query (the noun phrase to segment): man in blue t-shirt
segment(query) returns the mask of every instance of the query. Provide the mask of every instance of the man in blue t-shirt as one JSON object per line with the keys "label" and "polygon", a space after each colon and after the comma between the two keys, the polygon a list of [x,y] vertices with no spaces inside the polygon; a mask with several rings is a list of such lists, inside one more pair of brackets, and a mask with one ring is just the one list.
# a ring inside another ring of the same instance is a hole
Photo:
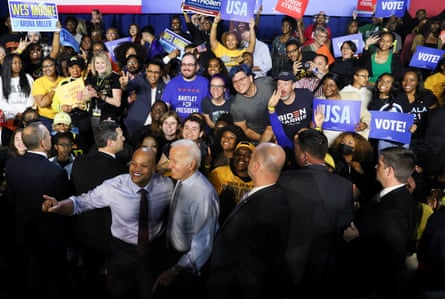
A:
{"label": "man in blue t-shirt", "polygon": [[196,57],[191,53],[185,53],[182,59],[181,66],[181,74],[172,79],[166,86],[162,99],[168,105],[170,109],[177,112],[177,113],[182,121],[189,115],[194,112],[198,112],[201,113],[201,102],[204,97],[208,95],[208,80],[204,77],[197,75],[198,67],[198,63]]}
{"label": "man in blue t-shirt", "polygon": [[294,135],[302,128],[309,128],[310,126],[312,110],[313,94],[308,89],[302,88],[294,88],[296,78],[294,74],[290,72],[281,72],[277,77],[277,89],[271,97],[268,104],[269,117],[276,139],[281,146],[293,148],[293,143]]}

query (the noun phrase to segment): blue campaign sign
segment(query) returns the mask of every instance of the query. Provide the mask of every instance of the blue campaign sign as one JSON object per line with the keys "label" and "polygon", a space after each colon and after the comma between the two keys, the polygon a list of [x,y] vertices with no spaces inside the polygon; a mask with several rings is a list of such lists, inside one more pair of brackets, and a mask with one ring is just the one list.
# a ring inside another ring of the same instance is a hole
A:
{"label": "blue campaign sign", "polygon": [[244,22],[249,22],[253,18],[254,14],[255,4],[255,0],[222,0],[221,11],[221,18],[224,20],[230,20]]}
{"label": "blue campaign sign", "polygon": [[73,48],[75,52],[79,53],[80,49],[79,44],[68,30],[62,28],[60,32],[60,44],[63,46],[68,46]]}
{"label": "blue campaign sign", "polygon": [[183,6],[183,10],[185,11],[189,11],[198,13],[206,15],[215,16],[218,14],[221,8],[221,0],[185,0]]}
{"label": "blue campaign sign", "polygon": [[177,59],[181,59],[185,51],[185,47],[190,44],[190,41],[189,41],[181,36],[168,29],[165,29],[163,33],[161,35],[159,40],[163,48],[167,53],[171,53],[172,51],[177,49],[181,52],[179,57]]}
{"label": "blue campaign sign", "polygon": [[23,0],[20,1],[8,0],[9,11],[11,19],[12,31],[19,32],[36,31],[47,32],[56,31],[56,27],[58,19],[57,5],[53,2],[42,2]]}
{"label": "blue campaign sign", "polygon": [[333,49],[334,57],[340,57],[342,56],[341,51],[341,46],[344,42],[349,40],[353,42],[357,46],[357,50],[355,54],[361,54],[363,51],[363,37],[361,33],[357,33],[359,34],[354,34],[343,36],[332,38],[332,45]]}
{"label": "blue campaign sign", "polygon": [[314,98],[313,103],[313,110],[315,111],[320,104],[322,106],[325,119],[323,123],[323,129],[327,130],[342,131],[354,131],[354,127],[360,122],[360,118],[361,100],[332,100],[320,99]]}
{"label": "blue campaign sign", "polygon": [[436,68],[439,61],[445,54],[445,50],[436,49],[422,46],[417,46],[415,52],[410,61],[409,66],[414,67],[428,69],[433,70]]}
{"label": "blue campaign sign", "polygon": [[408,0],[377,0],[375,15],[375,17],[391,17],[389,16],[403,17],[407,8],[407,4]]}
{"label": "blue campaign sign", "polygon": [[399,113],[383,111],[370,111],[371,115],[371,123],[370,127],[369,138],[381,139],[391,141],[399,142],[405,144],[409,144],[411,139],[411,133],[409,129],[412,125],[414,120],[414,115],[406,113]]}
{"label": "blue campaign sign", "polygon": [[114,49],[122,43],[125,42],[131,42],[131,37],[126,37],[118,39],[111,41],[105,42],[104,44],[106,47],[111,58],[114,62],[116,62],[116,58],[115,56]]}

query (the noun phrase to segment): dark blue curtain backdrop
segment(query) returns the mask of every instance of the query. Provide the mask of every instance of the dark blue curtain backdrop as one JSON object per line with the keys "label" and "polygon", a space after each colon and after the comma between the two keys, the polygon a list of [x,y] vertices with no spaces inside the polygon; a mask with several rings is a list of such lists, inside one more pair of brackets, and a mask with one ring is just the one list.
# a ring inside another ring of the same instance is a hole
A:
{"label": "dark blue curtain backdrop", "polygon": [[[169,27],[171,15],[161,14],[148,14],[126,15],[117,14],[115,15],[104,15],[103,18],[107,28],[110,27],[117,27],[122,37],[128,35],[128,27],[133,23],[138,24],[141,28],[146,25],[152,25],[155,29],[156,34],[159,35],[164,29]],[[284,15],[262,15],[260,19],[260,25],[257,33],[259,39],[269,43],[277,36],[281,34],[281,20]],[[331,29],[334,37],[344,35],[347,24],[353,19],[350,17],[330,17],[328,25]],[[306,26],[313,22],[313,16],[304,17],[304,22]],[[359,23],[362,24],[370,22],[370,18],[359,18]],[[90,15],[76,15],[77,18],[89,19]],[[224,24],[226,31],[228,28],[229,21],[224,21]],[[60,17],[63,22],[67,15],[61,15]],[[182,29],[186,30],[184,21],[183,20],[184,28]],[[182,21],[184,17],[181,15]]]}
{"label": "dark blue curtain backdrop", "polygon": [[[103,16],[107,28],[110,27],[116,27],[122,36],[126,36],[128,33],[128,27],[133,23],[138,24],[141,28],[146,25],[152,25],[155,29],[156,34],[160,34],[164,29],[169,27],[171,14],[136,14],[132,15],[124,14],[120,14],[107,14]],[[269,43],[277,36],[281,34],[281,20],[284,15],[261,15],[260,25],[257,34],[259,39],[267,43]],[[330,17],[328,25],[331,29],[334,36],[344,35],[345,29],[352,17]],[[7,0],[0,0],[0,15],[3,20],[8,13],[8,7]],[[306,26],[313,22],[312,16],[304,17],[304,22]],[[90,14],[79,14],[75,17],[87,20],[90,18]],[[369,18],[359,18],[360,25],[371,21]],[[0,33],[5,32],[4,23],[2,20],[0,27]],[[62,24],[67,15],[63,14],[59,14]],[[227,30],[229,22],[228,21],[224,21],[225,30]],[[184,30],[186,29],[184,25]]]}
{"label": "dark blue curtain backdrop", "polygon": [[[170,19],[171,15],[167,14],[133,14],[135,15],[119,14],[107,14],[103,16],[106,27],[117,27],[122,37],[128,35],[128,28],[130,24],[135,23],[142,27],[146,25],[151,25],[155,28],[156,34],[160,34],[164,29],[169,27]],[[281,20],[284,15],[261,15],[260,24],[257,34],[259,39],[269,43],[277,36],[281,34]],[[328,25],[331,29],[334,36],[338,36],[343,35],[346,27],[351,18],[352,17],[330,17]],[[8,9],[7,0],[0,0],[0,15],[3,19],[8,13]],[[306,26],[314,21],[311,15],[304,18],[304,22]],[[90,14],[79,14],[74,16],[87,20],[90,18]],[[371,20],[368,18],[359,18],[360,25],[366,23]],[[4,22],[1,22],[0,30],[2,34],[5,30],[4,26]],[[62,22],[64,21],[67,15],[63,14],[59,15]],[[224,24],[226,31],[228,28],[228,22],[224,20]],[[166,1],[167,6],[168,1]],[[186,29],[184,25],[184,30]]]}

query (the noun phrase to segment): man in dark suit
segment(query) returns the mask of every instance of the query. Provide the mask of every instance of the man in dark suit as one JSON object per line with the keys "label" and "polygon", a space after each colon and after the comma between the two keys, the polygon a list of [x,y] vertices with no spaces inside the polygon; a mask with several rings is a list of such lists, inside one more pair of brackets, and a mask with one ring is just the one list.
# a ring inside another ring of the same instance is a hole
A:
{"label": "man in dark suit", "polygon": [[356,281],[352,280],[361,297],[377,294],[381,298],[389,298],[394,299],[403,298],[402,293],[404,286],[403,275],[405,268],[405,260],[407,255],[409,242],[414,239],[414,218],[415,212],[414,201],[406,185],[408,180],[415,168],[415,157],[413,151],[400,147],[390,147],[381,151],[376,169],[376,176],[383,188],[368,205],[358,210],[354,222],[344,231],[344,239],[352,245],[352,264],[355,268],[354,276],[360,278]]}
{"label": "man in dark suit", "polygon": [[4,126],[0,126],[0,146],[8,146],[10,142],[10,140],[13,134],[13,131],[8,128]]}
{"label": "man in dark suit", "polygon": [[254,187],[230,214],[219,230],[215,238],[210,264],[208,285],[212,298],[280,298],[280,292],[284,290],[280,276],[283,272],[279,270],[287,240],[290,217],[289,204],[283,195],[281,189],[275,185],[285,161],[285,152],[279,145],[268,143],[262,143],[253,151],[248,168],[248,172],[254,183]]}
{"label": "man in dark suit", "polygon": [[47,157],[51,147],[51,136],[46,127],[40,123],[32,123],[23,129],[22,136],[23,142],[29,151],[23,156],[19,156],[8,161],[5,168],[8,197],[15,208],[15,234],[17,245],[17,272],[22,275],[21,279],[20,290],[26,298],[65,298],[67,293],[66,242],[67,233],[66,224],[67,219],[56,215],[43,214],[41,210],[42,194],[49,194],[58,198],[64,198],[72,194],[72,188],[64,169],[50,162]]}
{"label": "man in dark suit", "polygon": [[[118,124],[112,121],[102,121],[94,130],[95,141],[98,149],[75,159],[72,170],[71,179],[73,183],[75,191],[75,195],[79,195],[88,192],[104,182],[106,180],[127,172],[127,168],[123,162],[116,158],[116,154],[122,150],[125,138],[121,129]],[[103,272],[106,262],[106,253],[108,248],[111,235],[110,229],[111,223],[111,210],[107,207],[89,211],[80,215],[76,216],[76,232],[84,264],[85,278],[81,293],[85,292],[90,295],[106,291],[106,286],[99,275],[99,271]]]}
{"label": "man in dark suit", "polygon": [[124,76],[121,76],[119,79],[122,89],[129,94],[134,92],[136,95],[136,99],[132,102],[128,102],[127,114],[124,121],[127,132],[126,137],[133,139],[133,135],[138,132],[138,130],[146,124],[151,124],[152,120],[150,115],[151,109],[156,100],[160,100],[165,88],[165,84],[162,79],[162,65],[160,61],[153,60],[148,63],[146,69],[145,74],[139,74],[134,79],[130,80],[128,73]]}
{"label": "man in dark suit", "polygon": [[337,175],[330,173],[324,162],[324,158],[328,149],[327,137],[322,133],[311,128],[300,133],[295,140],[295,153],[297,162],[301,169],[283,172],[278,182],[290,204],[291,224],[285,259],[289,282],[288,298],[328,298],[331,291],[329,287],[333,274],[337,241],[341,240],[343,230],[349,225],[353,218],[353,188],[351,182]]}

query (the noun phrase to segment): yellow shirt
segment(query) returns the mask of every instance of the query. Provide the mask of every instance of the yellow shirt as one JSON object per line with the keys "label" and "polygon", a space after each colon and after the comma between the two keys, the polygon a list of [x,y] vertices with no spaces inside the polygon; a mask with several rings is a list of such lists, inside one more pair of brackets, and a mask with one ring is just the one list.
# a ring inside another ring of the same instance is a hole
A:
{"label": "yellow shirt", "polygon": [[230,166],[226,166],[221,166],[216,168],[209,173],[208,179],[212,184],[215,188],[218,195],[223,191],[227,189],[232,189],[235,195],[235,200],[237,204],[244,194],[245,193],[250,191],[254,186],[253,181],[245,182],[241,178],[237,176],[231,171]]}
{"label": "yellow shirt", "polygon": [[245,49],[240,49],[230,50],[228,49],[220,43],[218,41],[218,45],[214,51],[213,51],[216,57],[220,58],[224,56],[229,57],[230,61],[225,62],[223,58],[223,60],[226,66],[230,67],[235,66],[239,64],[237,60],[233,58],[235,58],[240,56],[247,50]]}
{"label": "yellow shirt", "polygon": [[[35,80],[32,91],[32,94],[34,97],[40,95],[44,95],[46,94],[57,87],[60,81],[64,79],[64,77],[58,76],[56,80],[55,81],[51,81],[45,76],[43,76]],[[57,111],[52,108],[50,102],[50,107],[38,107],[38,112],[40,116],[48,118],[53,119]]]}
{"label": "yellow shirt", "polygon": [[445,104],[444,102],[445,82],[445,76],[442,72],[439,72],[427,77],[424,83],[424,87],[427,89],[431,90],[438,100],[440,105],[441,106]]}

